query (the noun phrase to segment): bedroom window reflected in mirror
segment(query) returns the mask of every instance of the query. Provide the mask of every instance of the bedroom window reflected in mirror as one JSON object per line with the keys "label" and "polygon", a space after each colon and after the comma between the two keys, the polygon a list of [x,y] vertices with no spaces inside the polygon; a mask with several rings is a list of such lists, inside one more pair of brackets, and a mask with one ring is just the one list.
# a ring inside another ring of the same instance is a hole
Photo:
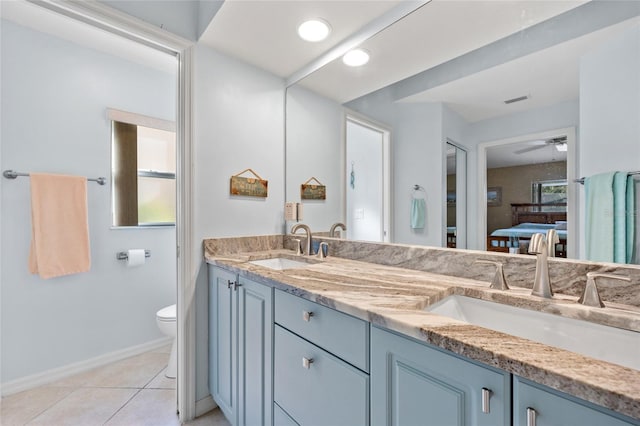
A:
{"label": "bedroom window reflected in mirror", "polygon": [[126,115],[123,122],[117,119],[111,120],[112,130],[112,208],[113,226],[170,226],[175,224],[176,208],[176,139],[174,123],[130,113],[121,113]]}
{"label": "bedroom window reflected in mirror", "polygon": [[[561,180],[550,180],[533,182],[532,187],[532,203],[546,204],[553,203],[567,203],[567,179]],[[564,208],[560,209],[564,211]]]}

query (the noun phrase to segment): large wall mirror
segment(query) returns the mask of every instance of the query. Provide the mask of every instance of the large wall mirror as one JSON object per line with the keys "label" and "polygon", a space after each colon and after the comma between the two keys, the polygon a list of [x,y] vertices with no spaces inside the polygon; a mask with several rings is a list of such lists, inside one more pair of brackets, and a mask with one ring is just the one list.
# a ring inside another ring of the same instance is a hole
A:
{"label": "large wall mirror", "polygon": [[[445,2],[433,0],[362,43],[361,47],[370,53],[370,62],[359,68],[346,67],[339,57],[288,88],[286,119],[286,200],[304,203],[305,220],[314,232],[327,231],[334,222],[348,222],[346,201],[350,175],[345,148],[345,123],[349,111],[386,126],[390,133],[390,242],[525,253],[527,236],[512,229],[531,225],[542,232],[549,227],[563,231],[563,244],[557,247],[559,256],[587,258],[585,187],[574,180],[614,171],[638,171],[640,125],[640,3],[633,1],[602,2],[598,1],[467,1]],[[327,186],[326,201],[309,203],[298,197],[299,185],[314,175]],[[416,185],[424,189],[426,207],[424,228],[411,227],[412,195]],[[468,187],[458,188],[461,173]],[[638,220],[632,207],[625,214]],[[497,231],[507,236],[489,239]],[[451,166],[455,154],[455,179]]]}

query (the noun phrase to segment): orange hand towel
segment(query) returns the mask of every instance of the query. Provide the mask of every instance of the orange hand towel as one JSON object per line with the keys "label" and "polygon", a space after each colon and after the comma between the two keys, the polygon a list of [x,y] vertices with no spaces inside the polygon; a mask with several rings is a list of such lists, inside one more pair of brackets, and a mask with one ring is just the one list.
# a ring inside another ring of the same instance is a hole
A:
{"label": "orange hand towel", "polygon": [[87,181],[84,177],[30,173],[31,191],[32,231],[31,247],[29,257],[29,269],[31,273],[37,273],[43,278],[51,278],[71,274],[90,271],[90,257],[87,206]]}

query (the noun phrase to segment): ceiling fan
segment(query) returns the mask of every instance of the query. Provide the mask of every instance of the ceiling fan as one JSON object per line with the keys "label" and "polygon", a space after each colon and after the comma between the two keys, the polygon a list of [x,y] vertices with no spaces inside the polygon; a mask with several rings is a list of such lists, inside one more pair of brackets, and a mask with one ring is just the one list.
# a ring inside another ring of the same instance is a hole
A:
{"label": "ceiling fan", "polygon": [[557,137],[544,140],[535,141],[536,143],[535,145],[531,146],[518,150],[513,153],[517,154],[522,154],[543,148],[551,145],[555,146],[558,151],[566,151],[567,143],[567,136],[560,136],[562,137]]}

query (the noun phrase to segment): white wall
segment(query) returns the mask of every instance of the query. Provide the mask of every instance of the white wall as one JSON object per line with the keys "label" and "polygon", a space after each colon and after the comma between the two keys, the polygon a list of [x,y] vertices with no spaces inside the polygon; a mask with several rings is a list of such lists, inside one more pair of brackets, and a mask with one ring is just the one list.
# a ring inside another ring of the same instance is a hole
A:
{"label": "white wall", "polygon": [[[328,231],[333,223],[343,221],[345,209],[344,204],[345,197],[344,178],[345,150],[343,142],[344,108],[337,102],[296,85],[287,89],[286,146],[287,154],[286,169],[286,189],[287,201],[304,203],[304,214],[302,222],[309,225],[313,231]],[[300,185],[314,176],[326,186],[326,200],[300,200]],[[289,222],[286,230],[289,231],[294,222]]]}
{"label": "white wall", "polygon": [[[579,176],[587,176],[610,171],[640,171],[640,27],[636,26],[618,37],[586,55],[581,59],[580,74],[580,127]],[[584,209],[581,209],[579,229],[584,229]],[[584,247],[580,247],[580,257],[584,259]],[[579,193],[584,194],[583,187]]]}
{"label": "white wall", "polygon": [[[401,243],[432,246],[442,246],[445,222],[442,206],[445,195],[443,182],[444,170],[443,156],[445,151],[442,130],[442,104],[424,103],[422,104],[402,104],[396,105],[392,134],[392,139],[394,190],[393,213],[394,217],[393,242]],[[411,229],[410,224],[410,210],[413,188],[416,183],[425,189],[426,208],[425,229]]]}
{"label": "white wall", "polygon": [[[14,180],[0,179],[2,191],[1,328],[2,383],[160,338],[155,319],[156,310],[175,302],[176,292],[175,228],[111,230],[110,199],[110,184],[103,186],[90,182],[88,186],[88,201],[92,265],[90,272],[47,280],[28,273],[27,264],[31,228],[29,179],[24,177]],[[46,172],[110,177],[110,125],[104,109],[111,107],[171,120],[175,117],[176,77],[60,40],[2,20],[1,55],[2,108],[1,151],[2,169],[12,169],[24,172]],[[131,248],[151,249],[152,256],[144,267],[128,268],[115,258],[117,252]]]}
{"label": "white wall", "polygon": [[[204,238],[217,237],[274,234],[282,234],[284,219],[284,81],[264,71],[219,53],[200,44],[196,49],[195,60],[194,104],[195,112],[194,165],[194,239],[195,253],[202,253],[202,242]],[[197,276],[196,291],[196,346],[197,370],[196,397],[200,399],[208,395],[208,295],[206,266],[201,256],[196,256],[194,267]],[[250,167],[268,181],[269,192],[267,198],[229,196],[229,177]]]}

